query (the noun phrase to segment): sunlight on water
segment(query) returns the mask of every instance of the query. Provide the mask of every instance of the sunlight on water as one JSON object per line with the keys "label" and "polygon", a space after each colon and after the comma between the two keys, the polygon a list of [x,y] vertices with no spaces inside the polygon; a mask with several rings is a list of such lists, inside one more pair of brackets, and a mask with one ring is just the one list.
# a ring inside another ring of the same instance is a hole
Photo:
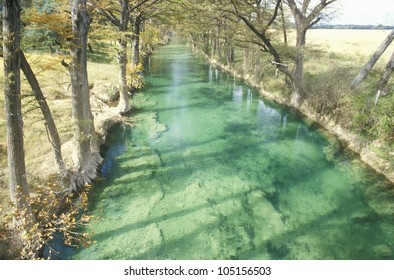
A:
{"label": "sunlight on water", "polygon": [[262,99],[250,88],[194,57],[186,47],[173,44],[159,49],[150,60],[147,76],[145,93],[136,95],[134,102],[140,109],[135,117],[137,127],[132,130],[119,127],[113,131],[102,172],[106,179],[94,188],[90,204],[93,214],[102,218],[90,226],[97,244],[73,253],[70,257],[76,259],[394,259],[394,219],[394,191],[390,185],[355,159],[345,154],[334,140],[329,140],[313,128],[309,127],[293,114]]}

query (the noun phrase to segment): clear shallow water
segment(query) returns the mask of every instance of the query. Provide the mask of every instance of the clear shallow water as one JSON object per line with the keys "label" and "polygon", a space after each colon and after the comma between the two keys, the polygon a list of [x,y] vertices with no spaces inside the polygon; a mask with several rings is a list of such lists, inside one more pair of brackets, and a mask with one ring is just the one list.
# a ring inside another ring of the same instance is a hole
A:
{"label": "clear shallow water", "polygon": [[184,46],[173,44],[159,49],[150,60],[146,75],[147,86],[144,93],[136,96],[134,101],[139,110],[135,117],[136,127],[132,130],[119,127],[113,130],[102,173],[107,178],[93,189],[90,206],[93,215],[100,217],[99,221],[89,225],[97,244],[70,254],[69,258],[80,259],[394,259],[394,188],[351,156],[344,155],[336,141],[328,141],[321,133],[309,127],[294,115],[259,98],[253,90],[192,56],[191,52]]}

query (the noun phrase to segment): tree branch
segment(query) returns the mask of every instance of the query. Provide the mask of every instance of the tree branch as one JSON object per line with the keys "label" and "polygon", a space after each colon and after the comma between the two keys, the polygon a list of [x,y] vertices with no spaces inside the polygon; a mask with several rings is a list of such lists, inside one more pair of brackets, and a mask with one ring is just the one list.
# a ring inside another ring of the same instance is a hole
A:
{"label": "tree branch", "polygon": [[275,5],[274,13],[271,18],[267,25],[267,27],[271,26],[271,25],[275,20],[278,14],[278,12],[281,2],[281,0],[277,0],[276,7]]}
{"label": "tree branch", "polygon": [[89,5],[93,7],[99,14],[103,16],[114,25],[117,27],[121,26],[120,25],[120,20],[119,20],[113,15],[111,11],[108,12],[103,9],[99,7],[98,7],[96,3],[90,0],[88,0],[87,3]]}

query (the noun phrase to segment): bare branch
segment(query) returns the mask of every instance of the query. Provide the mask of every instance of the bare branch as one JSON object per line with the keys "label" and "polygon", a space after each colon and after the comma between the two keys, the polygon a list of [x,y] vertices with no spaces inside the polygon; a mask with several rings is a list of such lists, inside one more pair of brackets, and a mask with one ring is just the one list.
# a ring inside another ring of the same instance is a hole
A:
{"label": "bare branch", "polygon": [[267,25],[267,27],[271,26],[271,25],[275,20],[278,14],[278,12],[281,2],[281,0],[277,0],[276,7],[275,5],[274,13],[271,18]]}

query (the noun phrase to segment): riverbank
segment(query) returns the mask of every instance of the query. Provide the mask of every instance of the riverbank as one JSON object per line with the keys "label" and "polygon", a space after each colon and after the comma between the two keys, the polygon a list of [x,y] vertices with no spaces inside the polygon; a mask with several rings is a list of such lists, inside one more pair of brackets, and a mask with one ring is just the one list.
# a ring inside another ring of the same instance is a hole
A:
{"label": "riverbank", "polygon": [[341,124],[336,121],[339,117],[339,116],[328,115],[317,113],[317,110],[306,100],[301,103],[299,107],[295,107],[291,105],[290,97],[282,94],[274,93],[267,91],[262,82],[257,80],[253,76],[242,73],[242,70],[221,63],[215,59],[210,58],[206,56],[206,59],[214,66],[245,82],[252,87],[256,88],[263,97],[267,98],[287,107],[295,110],[307,118],[307,122],[312,122],[322,126],[325,130],[334,135],[349,149],[359,155],[361,160],[379,173],[385,176],[390,181],[394,184],[394,151],[390,147],[386,147],[377,141],[367,141],[356,133],[345,128]]}

